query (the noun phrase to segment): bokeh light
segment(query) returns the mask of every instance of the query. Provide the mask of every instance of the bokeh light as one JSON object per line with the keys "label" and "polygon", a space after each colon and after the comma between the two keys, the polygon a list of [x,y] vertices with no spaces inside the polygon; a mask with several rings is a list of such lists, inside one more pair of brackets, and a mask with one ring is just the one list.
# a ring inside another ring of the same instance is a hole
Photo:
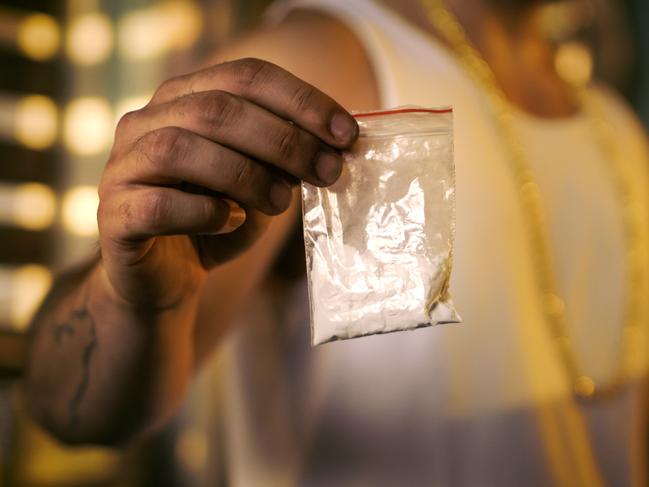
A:
{"label": "bokeh light", "polygon": [[96,186],[76,186],[71,189],[64,195],[62,203],[62,216],[63,224],[66,230],[76,235],[83,236],[92,236],[98,233],[96,215],[99,202]]}
{"label": "bokeh light", "polygon": [[[118,34],[119,52],[126,59],[133,61],[143,60],[158,57],[171,50],[178,50],[187,48],[199,37],[202,27],[202,18],[200,9],[195,2],[188,0],[172,0],[153,7],[134,11],[127,14],[118,22]],[[159,35],[162,31],[166,35]]]}
{"label": "bokeh light", "polygon": [[17,141],[25,146],[36,150],[45,149],[49,147],[55,142],[58,131],[58,110],[54,101],[47,97],[39,95],[30,95],[19,99],[15,107],[14,136]]}
{"label": "bokeh light", "polygon": [[200,34],[202,27],[202,17],[200,9],[196,3],[186,0],[169,1],[163,8],[168,21],[168,25],[171,35],[171,48],[179,50],[189,48],[196,40]]}
{"label": "bokeh light", "polygon": [[56,211],[56,198],[52,189],[46,185],[35,183],[14,184],[10,183],[0,183],[0,224],[19,227],[31,230],[42,230],[52,225]]}
{"label": "bokeh light", "polygon": [[16,41],[19,48],[25,55],[35,60],[45,60],[54,56],[58,51],[60,44],[60,29],[56,19],[49,15],[39,13],[35,13],[24,17],[20,22],[18,28]]}
{"label": "bokeh light", "polygon": [[69,58],[75,63],[82,65],[93,65],[98,64],[106,60],[112,51],[113,45],[113,27],[110,19],[104,14],[95,12],[81,15],[74,18],[71,23],[67,32],[66,43],[66,51]]}
{"label": "bokeh light", "polygon": [[54,193],[51,188],[42,184],[35,183],[19,184],[13,192],[13,221],[16,225],[33,230],[41,230],[50,226],[54,219],[56,208],[56,198]]}
{"label": "bokeh light", "polygon": [[97,97],[84,97],[72,101],[66,108],[64,114],[64,141],[66,148],[77,155],[91,155],[100,153],[105,150],[112,136],[113,122],[111,107],[105,99]]}
{"label": "bokeh light", "polygon": [[585,86],[591,79],[593,72],[593,59],[592,54],[587,46],[580,42],[568,42],[559,46],[555,56],[555,67],[560,77],[569,83],[575,86]]}
{"label": "bokeh light", "polygon": [[206,434],[202,431],[195,428],[186,428],[179,433],[178,438],[175,444],[175,454],[179,464],[186,468],[189,472],[199,472],[203,469],[207,462],[209,453],[209,443]]}
{"label": "bokeh light", "polygon": [[52,282],[52,275],[46,268],[38,265],[27,265],[17,268],[13,273],[10,312],[10,323],[17,329],[22,330],[27,326],[32,315],[47,292]]}

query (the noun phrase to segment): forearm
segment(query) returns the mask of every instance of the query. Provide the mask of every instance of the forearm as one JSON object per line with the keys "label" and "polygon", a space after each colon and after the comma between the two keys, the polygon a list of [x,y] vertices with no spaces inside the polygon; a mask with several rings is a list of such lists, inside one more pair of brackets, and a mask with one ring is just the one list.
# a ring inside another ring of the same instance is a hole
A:
{"label": "forearm", "polygon": [[135,310],[112,293],[100,263],[96,263],[90,267],[61,277],[36,317],[32,327],[31,345],[25,389],[30,410],[38,421],[60,439],[67,442],[116,444],[124,441],[171,414],[180,400],[192,368],[192,331],[196,305],[195,299],[188,299],[163,312]]}

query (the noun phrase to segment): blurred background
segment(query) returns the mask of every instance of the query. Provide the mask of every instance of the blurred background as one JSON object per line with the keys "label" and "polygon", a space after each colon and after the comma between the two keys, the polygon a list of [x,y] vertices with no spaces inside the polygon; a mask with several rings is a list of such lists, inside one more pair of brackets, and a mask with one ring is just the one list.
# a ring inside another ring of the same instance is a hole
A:
{"label": "blurred background", "polygon": [[[69,449],[56,444],[26,419],[15,390],[21,372],[25,333],[30,317],[58,270],[80,261],[96,250],[96,186],[110,147],[115,123],[123,113],[143,106],[163,79],[202,66],[225,41],[258,23],[269,0],[55,0],[0,0],[0,487],[25,486],[203,485],[208,454],[204,430],[184,428],[179,420],[156,438],[121,453],[95,449]],[[557,45],[556,67],[564,77],[579,84],[595,78],[613,86],[631,102],[645,124],[649,126],[649,3],[645,0],[577,0],[550,4],[543,13],[544,28]],[[211,475],[208,485],[219,485],[219,479]]]}

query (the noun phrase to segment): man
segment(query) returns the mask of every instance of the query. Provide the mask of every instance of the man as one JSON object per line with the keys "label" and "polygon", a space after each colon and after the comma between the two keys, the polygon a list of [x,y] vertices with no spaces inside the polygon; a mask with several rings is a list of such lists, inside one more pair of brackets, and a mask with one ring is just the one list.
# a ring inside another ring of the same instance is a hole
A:
{"label": "man", "polygon": [[[229,349],[230,384],[225,391],[223,447],[228,478],[237,485],[587,485],[630,485],[643,483],[642,383],[646,373],[646,350],[621,348],[644,342],[647,307],[627,298],[646,292],[646,223],[646,143],[636,122],[613,96],[598,89],[589,94],[602,104],[601,117],[588,117],[576,94],[554,73],[551,47],[535,22],[537,1],[449,0],[447,13],[467,33],[464,41],[449,35],[429,1],[303,0],[275,10],[276,23],[234,44],[221,54],[222,59],[264,58],[286,69],[252,59],[237,60],[165,82],[147,106],[122,118],[117,129],[115,143],[101,182],[99,218],[101,257],[88,268],[61,278],[36,318],[26,391],[34,415],[59,438],[71,442],[121,443],[163,423],[175,412],[193,373],[221,343]],[[341,173],[340,153],[358,137],[356,124],[344,108],[364,110],[405,103],[455,106],[458,203],[455,260],[451,291],[466,323],[396,335],[366,338],[308,350],[304,287],[262,287],[267,271],[295,225],[298,205],[289,188],[297,179],[326,186]],[[547,233],[567,325],[558,332],[551,318],[564,312],[558,295],[540,292],[538,243],[526,229]],[[602,118],[613,126],[602,144],[629,161],[624,194],[618,193],[607,152],[591,128]],[[535,178],[524,185],[512,169],[519,144]],[[574,395],[608,383],[618,386],[610,397],[585,401]],[[539,193],[547,214],[547,223],[529,213],[529,199]],[[496,82],[483,81],[471,69],[485,59]],[[625,202],[632,201],[633,232],[625,232],[622,215]],[[507,113],[497,111],[500,89],[507,101]],[[628,300],[636,320],[627,327]],[[512,119],[517,137],[508,136],[508,119]],[[624,273],[629,254],[634,256],[631,273]],[[478,50],[468,57],[459,42]],[[627,252],[627,234],[636,245]],[[231,331],[233,321],[248,322]]]}

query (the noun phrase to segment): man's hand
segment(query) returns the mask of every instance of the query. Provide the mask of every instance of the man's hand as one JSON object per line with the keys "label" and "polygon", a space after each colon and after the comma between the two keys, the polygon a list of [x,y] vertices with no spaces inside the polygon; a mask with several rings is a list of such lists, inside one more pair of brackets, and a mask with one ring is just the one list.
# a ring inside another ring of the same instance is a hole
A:
{"label": "man's hand", "polygon": [[210,267],[232,258],[250,246],[266,227],[269,217],[284,212],[290,205],[293,185],[300,179],[321,186],[332,184],[340,175],[342,160],[338,150],[349,147],[357,137],[358,129],[355,121],[343,108],[323,93],[275,65],[256,59],[244,59],[223,64],[192,74],[172,79],[162,85],[147,106],[124,116],[118,125],[114,146],[99,187],[100,203],[98,215],[103,264],[112,288],[119,298],[138,308],[160,310],[171,307],[195,291]]}

